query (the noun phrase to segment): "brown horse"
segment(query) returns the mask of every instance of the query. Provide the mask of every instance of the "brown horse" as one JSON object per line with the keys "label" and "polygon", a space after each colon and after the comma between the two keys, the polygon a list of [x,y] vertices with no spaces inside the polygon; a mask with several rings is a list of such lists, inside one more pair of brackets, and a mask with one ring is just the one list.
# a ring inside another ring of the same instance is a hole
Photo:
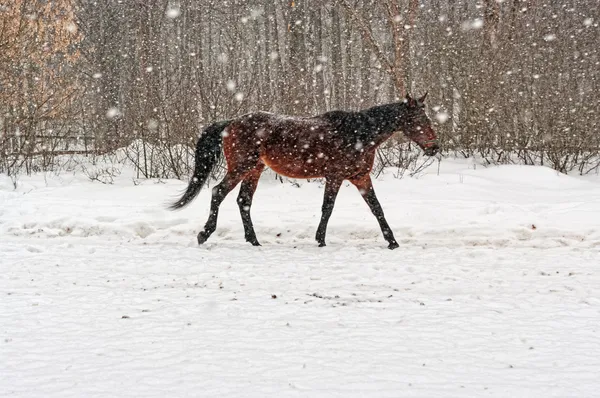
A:
{"label": "brown horse", "polygon": [[294,178],[313,178],[324,177],[326,181],[321,220],[316,233],[316,239],[320,246],[325,246],[326,227],[333,209],[336,197],[343,180],[348,180],[355,185],[377,219],[391,250],[399,247],[386,220],[380,204],[375,194],[370,176],[377,148],[397,131],[401,131],[425,151],[425,155],[433,156],[440,148],[423,104],[426,94],[417,100],[407,95],[404,101],[378,106],[357,112],[334,111],[307,118],[282,116],[264,112],[250,113],[231,120],[218,122],[206,128],[197,143],[194,174],[183,196],[169,207],[177,210],[191,202],[198,194],[223,152],[227,162],[227,172],[223,180],[213,188],[210,214],[203,230],[198,235],[198,244],[204,243],[216,229],[219,207],[226,196],[238,183],[243,182],[237,199],[245,232],[245,240],[259,247],[250,214],[252,198],[265,165],[282,175]]}

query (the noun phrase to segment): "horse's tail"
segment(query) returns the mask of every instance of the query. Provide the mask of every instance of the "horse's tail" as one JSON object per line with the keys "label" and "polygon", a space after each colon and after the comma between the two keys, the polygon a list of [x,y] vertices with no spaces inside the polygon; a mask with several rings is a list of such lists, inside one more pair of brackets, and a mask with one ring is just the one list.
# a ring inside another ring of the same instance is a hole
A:
{"label": "horse's tail", "polygon": [[195,166],[194,173],[182,197],[178,200],[170,205],[168,209],[176,210],[184,207],[190,203],[198,194],[204,185],[213,169],[216,167],[222,155],[222,132],[231,122],[231,120],[225,120],[213,124],[205,128],[198,140],[195,153]]}

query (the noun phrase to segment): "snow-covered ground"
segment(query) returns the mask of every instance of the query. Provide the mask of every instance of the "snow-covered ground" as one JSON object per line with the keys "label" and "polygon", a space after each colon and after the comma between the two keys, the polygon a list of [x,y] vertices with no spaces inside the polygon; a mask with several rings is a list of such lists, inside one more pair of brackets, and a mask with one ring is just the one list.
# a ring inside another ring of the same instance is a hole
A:
{"label": "snow-covered ground", "polygon": [[391,171],[374,183],[377,193],[401,248],[389,252],[374,218],[353,186],[343,186],[330,222],[326,248],[318,248],[313,238],[319,219],[323,188],[320,183],[282,184],[267,174],[261,181],[251,210],[261,248],[243,242],[243,231],[233,191],[221,208],[218,230],[204,246],[196,245],[196,235],[208,216],[209,188],[183,212],[168,212],[164,206],[184,189],[185,182],[149,180],[134,183],[126,172],[111,185],[90,182],[81,173],[22,177],[16,191],[8,178],[0,177],[0,396],[43,397],[169,396],[276,397],[600,397],[600,180],[597,176],[570,177],[542,167],[506,166],[485,168],[447,159],[415,178],[394,179]]}

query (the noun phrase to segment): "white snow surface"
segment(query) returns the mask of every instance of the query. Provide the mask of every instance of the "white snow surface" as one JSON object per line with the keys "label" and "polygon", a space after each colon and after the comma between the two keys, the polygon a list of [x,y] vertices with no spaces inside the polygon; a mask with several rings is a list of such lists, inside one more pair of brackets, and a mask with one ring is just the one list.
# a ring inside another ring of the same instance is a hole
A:
{"label": "white snow surface", "polygon": [[600,397],[600,180],[597,176],[571,177],[543,167],[521,166],[473,167],[473,163],[445,160],[416,177],[396,179],[392,169],[373,184],[401,248],[389,252],[376,221],[353,186],[343,185],[329,224],[326,248],[318,248],[314,236],[320,215],[323,186],[320,182],[280,183],[265,173],[255,194],[252,215],[261,248],[245,243],[234,190],[222,204],[217,232],[203,246],[196,245],[196,236],[207,217],[211,190],[205,188],[189,207],[176,213],[165,210],[165,204],[176,199],[187,183],[175,180],[134,180],[125,172],[111,186],[89,181],[81,173],[21,177],[16,191],[8,177],[0,177],[0,396],[38,397]]}

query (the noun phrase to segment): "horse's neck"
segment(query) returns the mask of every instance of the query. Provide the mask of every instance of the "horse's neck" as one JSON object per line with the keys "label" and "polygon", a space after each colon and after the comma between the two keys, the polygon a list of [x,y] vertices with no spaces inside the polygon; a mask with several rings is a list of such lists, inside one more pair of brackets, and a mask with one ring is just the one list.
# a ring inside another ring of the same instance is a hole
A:
{"label": "horse's neck", "polygon": [[401,130],[403,117],[406,111],[404,103],[394,103],[373,107],[362,112],[367,115],[371,125],[370,132],[373,141],[379,144],[386,140],[395,132]]}

